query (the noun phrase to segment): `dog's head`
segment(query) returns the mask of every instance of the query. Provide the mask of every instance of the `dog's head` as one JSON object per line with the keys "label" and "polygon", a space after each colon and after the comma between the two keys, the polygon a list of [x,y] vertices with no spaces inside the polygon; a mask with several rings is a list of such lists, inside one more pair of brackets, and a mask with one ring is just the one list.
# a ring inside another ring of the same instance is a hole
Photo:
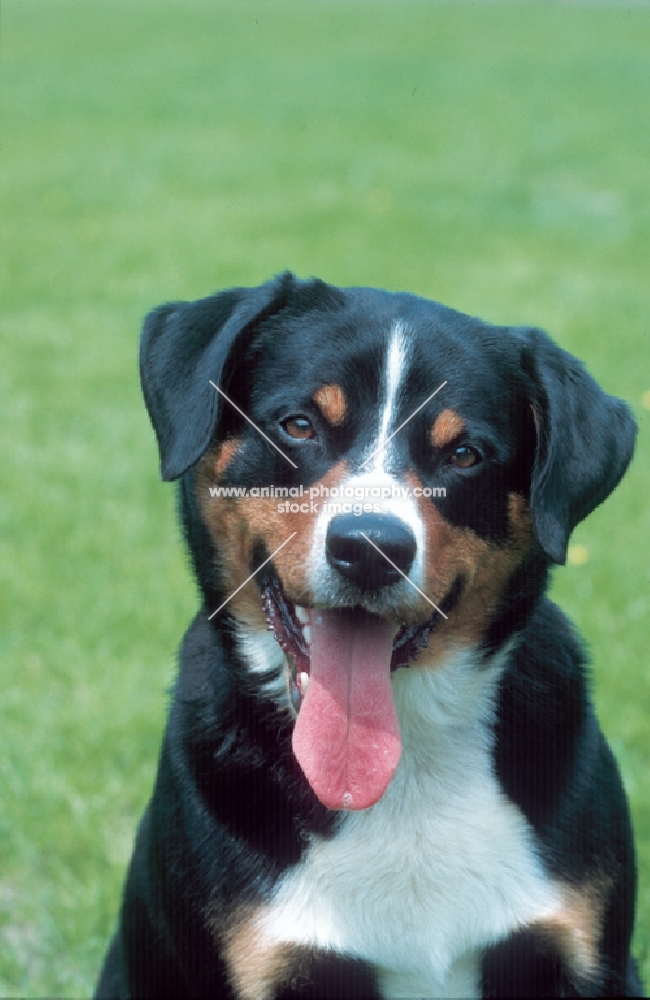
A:
{"label": "dog's head", "polygon": [[268,666],[262,632],[270,627],[286,672],[287,708],[297,714],[293,749],[317,795],[330,807],[363,808],[382,795],[399,759],[399,734],[391,693],[391,671],[413,664],[434,668],[452,651],[471,646],[487,658],[523,626],[544,585],[548,564],[564,562],[570,532],[617,486],[632,455],[636,428],[625,403],[604,393],[578,362],[537,329],[495,327],[418,297],[367,289],[340,289],[285,274],[258,288],[231,290],[194,303],[171,303],[148,316],[142,336],[141,373],[146,402],[159,442],[163,479],[183,478],[186,531],[209,612],[228,619]]}

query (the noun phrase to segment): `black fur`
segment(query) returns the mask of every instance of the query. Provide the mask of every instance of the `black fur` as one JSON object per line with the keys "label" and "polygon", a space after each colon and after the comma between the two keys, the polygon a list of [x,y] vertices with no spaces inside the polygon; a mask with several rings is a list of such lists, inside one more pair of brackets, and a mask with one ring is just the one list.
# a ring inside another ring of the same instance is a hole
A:
{"label": "black fur", "polygon": [[[528,821],[548,874],[573,886],[601,878],[609,889],[598,945],[599,966],[588,975],[574,971],[553,936],[525,927],[483,951],[480,984],[483,997],[642,996],[629,949],[634,914],[635,862],[628,812],[618,770],[593,714],[582,645],[562,613],[544,597],[550,563],[563,563],[570,533],[618,484],[632,455],[636,427],[625,404],[604,394],[578,362],[538,330],[495,327],[414,296],[363,289],[341,289],[283,274],[257,289],[234,289],[197,302],[164,305],[147,317],[142,335],[141,372],[144,396],[159,443],[163,480],[180,479],[180,514],[204,603],[181,644],[179,674],[151,801],[142,821],[126,883],[119,927],[108,953],[96,996],[107,997],[239,997],[226,957],[228,936],[241,916],[268,898],[281,875],[304,856],[312,836],[336,837],[340,815],[318,802],[291,751],[292,718],[260,694],[234,637],[236,625],[229,608],[212,621],[209,614],[227,597],[219,548],[202,519],[196,496],[196,463],[213,443],[237,436],[240,445],[223,475],[223,485],[309,485],[320,481],[336,462],[358,463],[373,439],[368,413],[380,399],[379,373],[388,332],[398,318],[410,331],[412,352],[395,421],[403,419],[445,379],[445,406],[464,415],[467,434],[436,453],[426,442],[439,399],[424,408],[395,440],[394,472],[415,468],[423,484],[445,485],[447,495],[434,501],[443,519],[498,548],[509,539],[508,496],[514,492],[529,503],[536,539],[534,548],[510,579],[481,642],[485,663],[517,636],[501,681],[495,713],[494,770],[502,790]],[[276,1000],[382,997],[376,971],[353,955],[299,948],[268,994]],[[324,382],[344,385],[350,408],[343,425],[326,427],[311,398]],[[282,437],[281,421],[298,409],[319,429],[315,444]],[[296,472],[216,392],[211,379],[301,466]],[[448,457],[467,438],[486,460],[458,474]],[[449,613],[463,600],[463,575],[453,581],[444,605]]]}

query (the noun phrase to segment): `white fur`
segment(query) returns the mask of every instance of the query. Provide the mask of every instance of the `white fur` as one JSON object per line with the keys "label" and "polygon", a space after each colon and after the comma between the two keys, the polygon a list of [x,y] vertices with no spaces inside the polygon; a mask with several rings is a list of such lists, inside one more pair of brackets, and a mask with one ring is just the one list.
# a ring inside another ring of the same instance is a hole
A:
{"label": "white fur", "polygon": [[281,707],[290,710],[290,701],[288,689],[288,670],[285,654],[271,631],[260,631],[237,622],[237,641],[241,655],[250,670],[257,675],[259,683],[257,689],[261,695],[271,698]]}
{"label": "white fur", "polygon": [[481,666],[470,652],[464,650],[436,669],[420,666],[398,671],[392,680],[404,751],[397,772],[382,799],[367,811],[341,814],[340,825],[333,838],[314,837],[304,859],[285,875],[259,921],[259,932],[270,944],[282,942],[331,948],[362,958],[376,968],[384,997],[478,997],[480,951],[518,927],[553,911],[560,901],[535,852],[531,831],[522,813],[503,795],[492,769],[490,750],[493,739],[490,724],[500,668]]}
{"label": "white fur", "polygon": [[[353,604],[362,604],[368,611],[382,615],[398,610],[403,612],[412,607],[421,607],[422,599],[409,583],[403,580],[375,594],[371,593],[360,595],[357,587],[348,583],[329,564],[326,557],[326,536],[328,527],[335,514],[323,508],[318,516],[313,535],[310,560],[310,582],[315,605],[335,606],[345,600],[349,593]],[[344,496],[344,502],[379,505],[382,513],[395,514],[410,527],[415,537],[417,547],[415,558],[407,576],[421,589],[424,585],[424,572],[426,552],[426,533],[414,500],[410,497],[383,498],[364,493],[363,499],[352,500]],[[363,489],[404,488],[404,482],[384,472],[367,472],[359,475],[350,475],[344,478],[339,485],[343,488]]]}
{"label": "white fur", "polygon": [[[337,514],[327,509],[326,503],[367,504],[380,507],[382,513],[394,514],[410,527],[415,537],[417,547],[416,554],[408,575],[416,586],[423,588],[426,551],[426,533],[415,502],[411,497],[405,496],[406,484],[386,471],[389,453],[393,445],[391,441],[385,448],[380,448],[367,465],[345,477],[337,486],[343,489],[362,490],[359,496],[339,496],[323,503],[314,530],[310,563],[310,578],[314,604],[336,606],[350,599],[351,603],[363,605],[368,611],[383,615],[399,609],[402,613],[410,608],[421,608],[421,597],[407,581],[400,581],[380,595],[367,594],[361,599],[357,589],[346,582],[327,562],[325,541],[329,523]],[[394,324],[387,349],[383,383],[382,405],[378,426],[378,435],[368,453],[372,454],[393,430],[399,394],[408,357],[408,348],[403,324],[399,321]],[[401,495],[387,497],[380,495],[383,488],[399,491]]]}
{"label": "white fur", "polygon": [[[535,850],[532,832],[520,810],[504,796],[494,773],[492,759],[494,701],[499,677],[510,650],[487,667],[472,650],[458,651],[440,666],[426,666],[426,651],[415,666],[395,672],[392,684],[403,744],[402,759],[386,793],[374,807],[361,812],[341,813],[336,832],[329,838],[313,837],[302,861],[282,877],[271,900],[258,915],[258,931],[262,944],[300,944],[334,950],[363,959],[375,967],[384,997],[410,998],[479,997],[481,951],[519,927],[555,912],[561,901]],[[327,606],[359,602],[359,594],[326,563],[325,536],[332,515],[322,510],[314,529],[310,573],[314,603]],[[253,670],[266,678],[267,692],[288,707],[284,656],[272,635],[241,630],[240,644]],[[407,354],[403,325],[395,323],[388,346],[376,447],[393,432]],[[413,499],[382,499],[381,506],[409,524],[417,541],[417,553],[409,575],[421,587],[426,556],[425,531]],[[390,442],[366,466],[344,479],[342,486],[403,486],[388,471]],[[384,615],[416,605],[420,598],[404,580],[377,596],[365,595],[363,602],[368,610]]]}
{"label": "white fur", "polygon": [[[388,438],[391,432],[407,359],[407,343],[404,335],[405,331],[402,323],[399,321],[394,324],[392,331],[386,359],[383,406],[381,412],[378,438],[372,448],[371,453],[383,442]],[[381,448],[374,457],[372,467],[374,471],[384,471],[389,445],[385,448]]]}

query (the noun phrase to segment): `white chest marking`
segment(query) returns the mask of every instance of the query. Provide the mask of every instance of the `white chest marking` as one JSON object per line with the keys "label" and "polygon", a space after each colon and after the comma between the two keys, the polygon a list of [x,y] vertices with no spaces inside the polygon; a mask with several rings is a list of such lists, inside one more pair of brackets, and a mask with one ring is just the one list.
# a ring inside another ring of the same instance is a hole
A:
{"label": "white chest marking", "polygon": [[394,694],[402,734],[403,752],[398,770],[382,800],[364,812],[341,814],[340,828],[331,839],[314,838],[306,856],[280,881],[274,897],[259,919],[258,932],[271,943],[292,943],[329,948],[362,958],[375,966],[384,997],[478,997],[480,951],[518,926],[543,917],[559,905],[558,895],[535,853],[530,828],[520,811],[503,795],[493,773],[489,753],[492,741],[490,722],[499,667],[478,670],[471,653],[459,652],[444,667],[401,670],[394,675]]}

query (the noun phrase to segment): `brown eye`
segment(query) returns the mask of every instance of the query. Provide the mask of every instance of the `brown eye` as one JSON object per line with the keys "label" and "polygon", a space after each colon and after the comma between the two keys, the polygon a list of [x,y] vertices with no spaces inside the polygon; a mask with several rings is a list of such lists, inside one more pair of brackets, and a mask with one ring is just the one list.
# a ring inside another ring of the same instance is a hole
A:
{"label": "brown eye", "polygon": [[284,430],[290,437],[300,440],[307,440],[313,438],[315,433],[311,423],[308,418],[300,415],[288,417],[281,425]]}
{"label": "brown eye", "polygon": [[474,448],[467,446],[459,446],[449,458],[450,463],[458,468],[465,469],[469,468],[479,463],[481,459],[479,452]]}

